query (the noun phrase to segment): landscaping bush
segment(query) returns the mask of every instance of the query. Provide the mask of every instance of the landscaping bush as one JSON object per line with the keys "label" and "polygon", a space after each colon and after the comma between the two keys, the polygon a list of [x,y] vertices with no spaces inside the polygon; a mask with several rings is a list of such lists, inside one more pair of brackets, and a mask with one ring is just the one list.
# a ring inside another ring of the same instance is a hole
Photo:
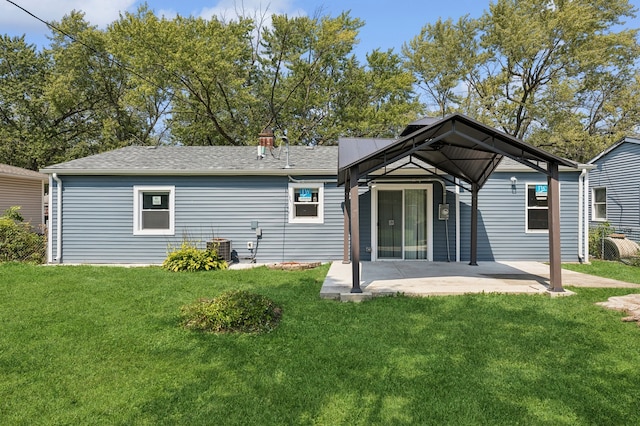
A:
{"label": "landscaping bush", "polygon": [[23,221],[22,217],[19,212],[19,207],[11,207],[4,212],[0,219],[0,262],[8,262],[13,261],[35,263],[43,263],[46,258],[46,236],[37,234],[29,223]]}
{"label": "landscaping bush", "polygon": [[240,290],[226,292],[213,299],[202,299],[188,305],[183,306],[181,310],[183,319],[182,324],[186,329],[209,332],[222,333],[238,332],[243,333],[264,333],[273,330],[277,325],[282,315],[282,309],[269,299],[264,296]]}
{"label": "landscaping bush", "polygon": [[226,260],[219,256],[216,246],[202,250],[197,248],[195,244],[190,242],[183,242],[179,249],[171,251],[163,263],[162,268],[173,272],[186,271],[220,270],[228,267]]}

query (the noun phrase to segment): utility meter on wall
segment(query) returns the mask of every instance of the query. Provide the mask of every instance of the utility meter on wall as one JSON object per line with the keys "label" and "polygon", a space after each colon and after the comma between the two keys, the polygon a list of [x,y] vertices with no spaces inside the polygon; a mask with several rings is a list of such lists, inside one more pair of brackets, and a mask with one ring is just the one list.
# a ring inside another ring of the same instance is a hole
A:
{"label": "utility meter on wall", "polygon": [[447,204],[439,204],[439,220],[448,220],[449,218],[449,205]]}

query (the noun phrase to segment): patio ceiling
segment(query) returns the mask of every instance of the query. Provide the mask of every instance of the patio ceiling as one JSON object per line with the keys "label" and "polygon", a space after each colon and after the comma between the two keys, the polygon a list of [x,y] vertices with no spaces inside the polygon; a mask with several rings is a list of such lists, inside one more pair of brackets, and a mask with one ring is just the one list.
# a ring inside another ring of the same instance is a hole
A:
{"label": "patio ceiling", "polygon": [[499,164],[503,157],[506,156],[544,174],[549,175],[548,164],[576,167],[577,165],[571,161],[551,154],[463,115],[454,114],[439,120],[428,118],[410,124],[398,140],[374,139],[342,139],[339,146],[338,185],[344,184],[348,179],[349,170],[353,167],[358,167],[358,176],[363,177],[395,162],[409,157],[421,160],[452,176],[470,184],[475,184],[481,188]]}

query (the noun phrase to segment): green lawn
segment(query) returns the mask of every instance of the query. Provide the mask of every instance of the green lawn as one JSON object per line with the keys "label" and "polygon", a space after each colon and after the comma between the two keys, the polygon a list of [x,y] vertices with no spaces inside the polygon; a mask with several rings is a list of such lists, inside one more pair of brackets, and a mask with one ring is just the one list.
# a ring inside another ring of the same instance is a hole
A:
{"label": "green lawn", "polygon": [[640,267],[637,267],[626,265],[620,262],[595,260],[588,264],[569,264],[563,265],[563,268],[569,269],[575,271],[589,274],[633,283],[640,284]]}
{"label": "green lawn", "polygon": [[[593,305],[611,296],[632,293],[633,289],[575,289],[577,296],[552,299],[541,295],[475,295],[422,298],[379,298],[360,304],[321,300],[318,293],[328,267],[299,272],[259,269],[200,273],[168,273],[158,268],[54,267],[0,264],[0,425],[66,424],[304,425],[547,424],[640,425],[640,327],[619,321],[623,314]],[[273,333],[262,335],[208,335],[185,331],[178,326],[180,306],[201,297],[212,297],[228,289],[246,289],[268,296],[283,307],[283,321]]]}

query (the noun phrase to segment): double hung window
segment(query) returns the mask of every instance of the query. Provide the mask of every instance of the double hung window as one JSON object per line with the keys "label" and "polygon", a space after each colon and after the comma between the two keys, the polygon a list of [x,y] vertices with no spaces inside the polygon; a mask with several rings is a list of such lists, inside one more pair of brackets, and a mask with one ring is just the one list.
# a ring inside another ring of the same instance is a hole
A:
{"label": "double hung window", "polygon": [[593,188],[592,197],[592,219],[595,221],[606,221],[607,217],[607,194],[606,187],[600,187],[598,188]]}
{"label": "double hung window", "polygon": [[324,217],[324,188],[323,184],[313,183],[289,183],[289,223],[323,223]]}
{"label": "double hung window", "polygon": [[548,207],[547,184],[527,184],[526,218],[526,232],[543,232],[548,231]]}
{"label": "double hung window", "polygon": [[134,235],[174,235],[175,186],[134,186]]}

